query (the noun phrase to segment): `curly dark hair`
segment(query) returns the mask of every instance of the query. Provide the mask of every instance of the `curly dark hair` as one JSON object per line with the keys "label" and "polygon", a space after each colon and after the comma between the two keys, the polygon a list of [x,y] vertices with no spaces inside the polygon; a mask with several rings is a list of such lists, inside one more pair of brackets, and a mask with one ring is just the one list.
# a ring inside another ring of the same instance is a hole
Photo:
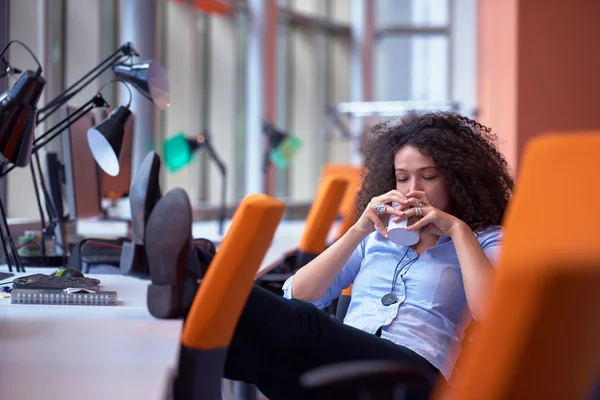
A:
{"label": "curly dark hair", "polygon": [[363,179],[356,203],[356,219],[361,215],[373,197],[378,196],[396,188],[394,162],[395,153],[405,145],[411,145],[432,158],[440,172],[444,176],[449,191],[450,203],[449,212],[469,225],[472,230],[476,232],[488,227],[501,224],[507,204],[511,195],[514,183],[505,159],[497,147],[497,138],[490,129],[473,120],[453,112],[412,112],[399,119],[398,124],[388,121],[375,126],[362,146],[363,158]]}

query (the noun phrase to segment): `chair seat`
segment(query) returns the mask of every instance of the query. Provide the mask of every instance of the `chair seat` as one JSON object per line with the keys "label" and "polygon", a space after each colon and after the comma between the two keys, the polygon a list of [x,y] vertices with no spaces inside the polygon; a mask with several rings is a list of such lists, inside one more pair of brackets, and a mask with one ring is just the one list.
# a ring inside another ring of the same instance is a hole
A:
{"label": "chair seat", "polygon": [[83,254],[82,261],[92,265],[101,264],[105,264],[117,266],[119,265],[120,259],[121,251],[116,249],[104,249],[97,253],[87,255]]}
{"label": "chair seat", "polygon": [[90,265],[105,264],[116,266],[120,265],[122,246],[126,239],[122,238],[116,239],[85,239],[80,244],[80,258],[82,263],[86,263]]}

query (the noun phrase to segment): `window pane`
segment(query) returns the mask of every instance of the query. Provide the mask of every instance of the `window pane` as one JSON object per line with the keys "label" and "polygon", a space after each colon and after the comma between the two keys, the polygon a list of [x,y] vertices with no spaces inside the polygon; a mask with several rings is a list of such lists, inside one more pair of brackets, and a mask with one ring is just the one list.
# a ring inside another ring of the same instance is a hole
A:
{"label": "window pane", "polygon": [[380,101],[402,101],[409,100],[432,101],[448,101],[449,71],[448,38],[444,36],[418,35],[395,35],[385,37],[377,41],[375,48],[374,84],[375,100]]}
{"label": "window pane", "polygon": [[449,21],[449,9],[448,0],[375,0],[375,20],[377,26],[396,24],[413,24],[419,26],[439,26],[447,25]]}
{"label": "window pane", "polygon": [[289,3],[294,10],[301,13],[310,15],[311,14],[315,15],[324,16],[327,14],[327,1],[321,0],[296,0],[290,3]]}

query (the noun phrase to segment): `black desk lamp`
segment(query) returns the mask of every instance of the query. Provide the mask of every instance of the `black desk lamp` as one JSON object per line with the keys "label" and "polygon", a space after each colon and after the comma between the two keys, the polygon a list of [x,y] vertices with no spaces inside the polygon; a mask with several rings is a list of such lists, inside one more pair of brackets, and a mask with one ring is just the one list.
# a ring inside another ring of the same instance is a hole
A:
{"label": "black desk lamp", "polygon": [[[99,92],[91,99],[57,124],[33,141],[29,154],[34,156],[37,164],[30,163],[34,187],[39,188],[35,169],[37,165],[37,175],[39,175],[39,183],[46,202],[49,221],[47,226],[42,208],[40,196],[36,189],[35,193],[43,230],[41,242],[42,262],[46,262],[44,239],[49,236],[53,236],[56,227],[60,224],[62,216],[59,216],[42,174],[39,157],[39,150],[92,110],[99,107],[107,108],[108,104]],[[113,168],[110,172],[114,172],[114,166],[107,165],[107,160],[116,159],[117,171],[118,174],[118,159],[124,134],[124,124],[131,113],[129,109],[131,101],[131,92],[129,88],[130,100],[128,106],[120,106],[103,121],[88,132],[89,143],[95,160],[103,169]],[[13,163],[13,165],[1,173],[1,178],[18,166],[25,166],[21,164]],[[64,242],[61,246],[66,249]],[[107,83],[120,80],[114,80]]]}
{"label": "black desk lamp", "polygon": [[212,144],[208,132],[203,133],[194,138],[187,138],[182,131],[176,135],[166,140],[163,144],[163,151],[165,163],[170,172],[174,172],[186,166],[192,161],[194,152],[205,148],[210,156],[217,166],[222,177],[220,215],[219,216],[219,235],[224,235],[224,222],[226,218],[226,200],[227,178],[227,170],[225,164],[216,153]]}
{"label": "black desk lamp", "polygon": [[[3,56],[11,44],[16,43],[24,47],[36,62],[38,66],[35,72],[29,70],[22,74],[13,87],[0,96],[0,177],[3,176],[4,167],[9,164],[16,166],[25,166],[30,162],[38,102],[45,84],[45,79],[41,76],[42,70],[41,65],[29,48],[19,41],[10,41],[0,53],[0,57],[3,61],[3,75],[17,71],[7,63]],[[18,257],[16,247],[10,233],[4,206],[0,199],[0,210],[1,218],[0,237],[9,269],[12,273],[12,263],[14,262],[17,272],[24,270]],[[7,243],[10,248],[10,253],[8,252]],[[11,263],[11,254],[13,259]]]}
{"label": "black desk lamp", "polygon": [[[87,133],[88,143],[94,159],[101,169],[111,176],[115,176],[119,174],[120,170],[119,159],[122,147],[122,144],[125,132],[125,125],[131,114],[130,108],[132,97],[131,89],[125,84],[129,92],[129,103],[125,106],[120,106],[111,112],[108,117],[94,127],[89,129]],[[118,81],[118,78],[113,81]]]}
{"label": "black desk lamp", "polygon": [[0,57],[0,78],[2,78],[6,76],[18,74],[21,74],[23,71],[10,65],[10,64],[4,57]]}
{"label": "black desk lamp", "polygon": [[159,108],[164,110],[170,107],[170,86],[166,72],[160,64],[152,60],[148,60],[143,62],[134,64],[126,64],[124,63],[113,66],[113,70],[117,78],[121,79],[135,87],[142,95],[152,102]]}
{"label": "black desk lamp", "polygon": [[[41,66],[34,74],[29,71],[21,76],[14,87],[0,97],[0,125],[2,152],[0,178],[15,168],[30,165],[43,231],[53,233],[57,223],[62,217],[57,213],[46,185],[41,169],[37,151],[60,134],[72,124],[95,107],[109,107],[106,102],[99,93],[68,117],[34,140],[34,128],[65,104],[107,69],[123,65],[138,66],[128,61],[134,56],[139,56],[131,43],[126,43],[92,70],[43,107],[37,110],[29,105],[34,99],[37,106],[44,82],[41,76]],[[131,113],[128,107],[119,107],[105,120],[88,132],[88,139],[95,159],[103,170],[112,175],[118,174],[118,160],[124,133],[121,128]],[[133,84],[148,98],[158,105],[164,108],[169,106],[169,86],[165,71],[157,63],[151,61],[140,64],[148,66],[147,73],[134,75]],[[23,270],[22,264],[9,231],[3,205],[0,204],[6,236],[18,271]],[[30,162],[32,153],[37,163],[37,170],[51,221],[51,226],[46,226],[39,195],[35,164]],[[11,67],[3,56],[8,46],[0,54],[0,74],[18,73],[18,69]],[[133,79],[129,76],[121,75],[125,77],[117,81],[127,82]],[[42,252],[45,261],[44,237],[42,237]],[[12,272],[9,253],[5,251],[9,265]],[[12,41],[22,45],[35,57],[29,48],[20,42]],[[3,168],[8,164],[13,164],[7,169]]]}

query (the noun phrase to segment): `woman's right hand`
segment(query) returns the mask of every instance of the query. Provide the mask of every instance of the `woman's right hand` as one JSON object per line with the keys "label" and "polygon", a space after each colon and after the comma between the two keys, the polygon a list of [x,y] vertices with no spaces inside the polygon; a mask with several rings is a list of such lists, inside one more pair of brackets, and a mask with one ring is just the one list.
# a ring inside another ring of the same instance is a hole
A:
{"label": "woman's right hand", "polygon": [[[397,190],[393,190],[385,194],[373,198],[370,202],[361,216],[354,226],[366,235],[372,233],[376,228],[385,238],[389,237],[386,226],[391,215],[396,216],[401,216],[404,214],[400,210],[391,206],[392,203],[404,204],[407,200],[406,196]],[[381,214],[377,209],[377,204],[382,204],[385,206],[385,210]]]}

